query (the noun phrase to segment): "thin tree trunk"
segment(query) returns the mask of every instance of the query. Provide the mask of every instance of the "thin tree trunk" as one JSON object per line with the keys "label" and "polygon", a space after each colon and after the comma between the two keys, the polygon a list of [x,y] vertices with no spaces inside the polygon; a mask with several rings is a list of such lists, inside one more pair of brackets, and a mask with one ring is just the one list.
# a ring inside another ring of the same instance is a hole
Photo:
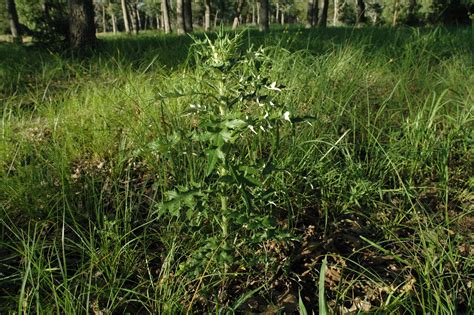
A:
{"label": "thin tree trunk", "polygon": [[269,30],[269,0],[260,0],[261,5],[260,16],[260,31],[261,31],[265,32]]}
{"label": "thin tree trunk", "polygon": [[282,27],[285,23],[285,15],[284,11],[281,11],[281,18],[280,20]]}
{"label": "thin tree trunk", "polygon": [[157,14],[155,18],[156,20],[156,29],[159,30],[160,30],[160,25],[162,25],[160,20],[160,16]]}
{"label": "thin tree trunk", "polygon": [[162,18],[163,28],[166,34],[170,33],[171,31],[171,26],[169,12],[169,5],[168,0],[162,0],[161,3],[161,8]]}
{"label": "thin tree trunk", "polygon": [[15,2],[14,0],[6,0],[6,4],[8,13],[9,20],[11,33],[13,37],[14,42],[21,43],[22,41],[22,36],[20,28],[19,23],[18,15]]}
{"label": "thin tree trunk", "polygon": [[113,14],[111,15],[112,25],[113,33],[116,34],[117,32],[117,25],[116,18],[115,14]]}
{"label": "thin tree trunk", "polygon": [[399,0],[395,0],[393,6],[393,13],[392,22],[392,26],[396,26],[397,25],[398,13],[399,4]]}
{"label": "thin tree trunk", "polygon": [[239,0],[235,11],[234,16],[232,28],[234,31],[241,23],[240,18],[243,7],[245,3],[245,0]]}
{"label": "thin tree trunk", "polygon": [[192,12],[192,4],[191,0],[183,0],[183,14],[185,29],[186,32],[193,32]]}
{"label": "thin tree trunk", "polygon": [[319,0],[319,12],[318,23],[318,27],[325,27],[327,26],[328,8],[329,4],[329,0]]}
{"label": "thin tree trunk", "polygon": [[105,33],[107,32],[107,28],[106,13],[105,5],[103,2],[102,7],[102,24],[103,32]]}
{"label": "thin tree trunk", "polygon": [[127,1],[125,0],[121,0],[121,4],[123,16],[124,24],[125,29],[126,33],[130,33],[130,23],[128,10]]}
{"label": "thin tree trunk", "polygon": [[69,18],[69,32],[68,36],[70,47],[74,49],[81,49],[95,46],[96,42],[96,32],[94,20],[94,9],[92,0],[68,0]]}
{"label": "thin tree trunk", "polygon": [[131,5],[133,6],[132,7],[130,11],[131,12],[131,16],[133,33],[138,36],[140,28],[137,7],[136,3]]}
{"label": "thin tree trunk", "polygon": [[214,21],[214,28],[217,28],[218,18],[219,10],[217,9],[215,14]]}
{"label": "thin tree trunk", "polygon": [[275,19],[275,23],[278,23],[279,22],[280,8],[279,2],[276,2],[276,6]]}
{"label": "thin tree trunk", "polygon": [[338,0],[334,0],[334,9],[333,22],[333,26],[336,26],[338,23],[339,7]]}
{"label": "thin tree trunk", "polygon": [[365,11],[366,11],[365,1],[363,0],[357,0],[357,16],[356,23],[359,24],[365,23],[366,21]]}
{"label": "thin tree trunk", "polygon": [[135,8],[134,8],[136,12],[137,21],[138,27],[137,29],[139,30],[142,29],[142,25],[143,27],[141,16],[137,6],[137,4],[135,4]]}
{"label": "thin tree trunk", "polygon": [[307,19],[306,28],[310,28],[313,27],[317,24],[318,20],[318,0],[308,0],[307,13]]}
{"label": "thin tree trunk", "polygon": [[260,13],[261,5],[260,0],[257,0],[256,6],[257,10],[257,24],[260,25]]}
{"label": "thin tree trunk", "polygon": [[184,0],[177,0],[176,5],[176,26],[177,34],[184,34],[186,29],[185,26],[184,16],[183,14]]}
{"label": "thin tree trunk", "polygon": [[254,4],[252,4],[252,25],[255,25],[256,23],[256,5]]}
{"label": "thin tree trunk", "polygon": [[205,0],[205,10],[204,25],[204,29],[205,31],[209,31],[211,26],[211,0]]}

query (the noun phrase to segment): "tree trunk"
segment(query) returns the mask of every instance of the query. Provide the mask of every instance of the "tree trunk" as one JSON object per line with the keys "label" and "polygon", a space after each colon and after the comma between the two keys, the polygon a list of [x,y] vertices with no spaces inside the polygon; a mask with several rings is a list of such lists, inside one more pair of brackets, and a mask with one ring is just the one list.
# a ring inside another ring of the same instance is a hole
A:
{"label": "tree trunk", "polygon": [[284,11],[281,11],[281,20],[280,20],[282,27],[285,23],[285,15]]}
{"label": "tree trunk", "polygon": [[137,4],[135,4],[134,7],[135,13],[136,11],[136,16],[137,20],[136,22],[138,26],[137,30],[139,30],[143,28],[143,25],[141,17],[140,12],[138,9]]}
{"label": "tree trunk", "polygon": [[104,2],[102,5],[102,24],[103,32],[106,33],[107,31],[107,27],[106,14],[106,10]]}
{"label": "tree trunk", "polygon": [[8,13],[9,20],[11,33],[13,37],[14,42],[22,43],[22,36],[19,24],[18,13],[17,15],[16,5],[14,0],[6,0],[6,4]]}
{"label": "tree trunk", "polygon": [[252,4],[252,25],[255,25],[256,23],[256,7],[255,9],[256,5],[254,4]]}
{"label": "tree trunk", "polygon": [[68,0],[69,18],[69,32],[68,36],[70,47],[76,49],[81,49],[95,46],[96,42],[95,26],[94,21],[94,9],[92,0]]}
{"label": "tree trunk", "polygon": [[133,4],[131,9],[130,12],[131,13],[132,29],[134,34],[137,35],[139,34],[140,27],[137,12],[137,8],[136,4]]}
{"label": "tree trunk", "polygon": [[217,28],[218,18],[219,10],[217,9],[215,14],[214,21],[214,28]]}
{"label": "tree trunk", "polygon": [[185,26],[184,16],[183,14],[184,0],[177,0],[176,7],[176,26],[177,34],[184,34],[186,29]]}
{"label": "tree trunk", "polygon": [[393,13],[392,22],[392,26],[396,26],[397,24],[398,14],[399,4],[399,0],[395,0],[393,6]]}
{"label": "tree trunk", "polygon": [[160,20],[160,16],[157,14],[155,18],[156,20],[156,29],[159,30],[160,30],[160,25],[162,25],[162,22]]}
{"label": "tree trunk", "polygon": [[318,6],[317,1],[319,0],[308,0],[307,13],[307,19],[306,28],[310,28],[315,26],[317,24],[318,20]]}
{"label": "tree trunk", "polygon": [[366,22],[366,18],[365,13],[366,9],[365,2],[364,0],[357,0],[357,16],[356,23],[358,24],[362,24]]}
{"label": "tree trunk", "polygon": [[326,27],[327,25],[328,10],[329,4],[329,0],[319,0],[319,5],[320,11],[319,9],[318,23],[318,27]]}
{"label": "tree trunk", "polygon": [[168,0],[162,0],[161,3],[161,10],[163,27],[166,34],[167,34],[171,32],[171,28],[169,12],[169,5]]}
{"label": "tree trunk", "polygon": [[117,32],[117,24],[115,14],[113,14],[111,15],[112,25],[113,33],[116,34]]}
{"label": "tree trunk", "polygon": [[126,33],[130,33],[130,24],[129,15],[128,11],[127,0],[121,0],[121,4],[123,16],[124,24],[125,29]]}
{"label": "tree trunk", "polygon": [[333,22],[333,26],[336,26],[338,23],[339,7],[338,0],[334,0],[334,9]]}
{"label": "tree trunk", "polygon": [[209,31],[211,26],[211,0],[205,0],[205,10],[204,25],[204,29],[205,31]]}
{"label": "tree trunk", "polygon": [[275,23],[278,23],[279,22],[280,8],[279,2],[276,2],[276,6],[275,19]]}
{"label": "tree trunk", "polygon": [[261,5],[260,0],[257,0],[256,7],[257,11],[256,9],[257,13],[257,24],[260,25],[260,11]]}
{"label": "tree trunk", "polygon": [[261,7],[260,10],[260,28],[259,26],[260,31],[261,31],[265,32],[269,30],[269,0],[260,0]]}
{"label": "tree trunk", "polygon": [[185,29],[186,32],[193,32],[192,12],[192,4],[191,0],[183,0],[183,14]]}
{"label": "tree trunk", "polygon": [[241,23],[240,18],[243,7],[245,3],[245,0],[239,0],[234,14],[233,24],[232,29],[235,30],[240,23]]}

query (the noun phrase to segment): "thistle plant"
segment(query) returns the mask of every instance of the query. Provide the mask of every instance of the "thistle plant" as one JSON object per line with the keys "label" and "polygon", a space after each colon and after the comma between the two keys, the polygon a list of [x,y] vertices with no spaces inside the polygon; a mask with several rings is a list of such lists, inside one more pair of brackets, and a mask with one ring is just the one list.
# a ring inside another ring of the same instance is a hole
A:
{"label": "thistle plant", "polygon": [[[277,229],[276,221],[271,214],[262,212],[261,206],[269,207],[273,193],[271,185],[271,173],[276,170],[271,164],[273,152],[278,149],[280,134],[279,130],[285,125],[291,126],[292,122],[291,114],[278,100],[278,94],[283,92],[284,86],[272,81],[267,73],[272,64],[272,60],[263,48],[256,49],[250,48],[242,53],[240,49],[241,33],[232,37],[221,30],[214,41],[207,37],[202,40],[196,39],[191,51],[197,89],[194,93],[194,102],[185,108],[182,114],[194,121],[194,127],[188,131],[181,131],[182,138],[190,142],[197,143],[202,152],[194,152],[198,156],[204,153],[207,159],[205,174],[207,187],[200,185],[191,188],[187,187],[179,191],[168,192],[168,200],[160,205],[160,214],[171,213],[179,217],[184,211],[190,224],[198,225],[209,218],[220,227],[220,233],[207,240],[207,244],[199,249],[192,259],[183,265],[184,269],[192,269],[198,274],[204,271],[208,260],[215,257],[227,272],[234,262],[235,252],[240,246],[256,244],[269,239],[289,237],[287,233]],[[252,146],[245,146],[245,141],[261,135],[271,139],[269,154],[264,161]],[[230,239],[245,240],[243,244]],[[242,204],[235,196],[243,200]]]}

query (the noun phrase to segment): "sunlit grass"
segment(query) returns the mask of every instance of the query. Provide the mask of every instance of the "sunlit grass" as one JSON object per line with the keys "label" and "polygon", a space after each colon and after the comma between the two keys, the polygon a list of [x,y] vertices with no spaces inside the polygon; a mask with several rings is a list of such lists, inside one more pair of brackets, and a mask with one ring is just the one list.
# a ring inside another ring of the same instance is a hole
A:
{"label": "sunlit grass", "polygon": [[[193,38],[147,34],[138,37],[106,36],[95,54],[82,59],[32,46],[0,45],[0,102],[2,110],[0,141],[0,312],[37,313],[138,312],[165,313],[215,311],[241,311],[256,312],[298,309],[299,297],[309,312],[318,310],[318,300],[326,301],[331,310],[434,313],[448,314],[474,312],[473,295],[474,155],[474,59],[472,29],[338,29],[323,30],[280,29],[264,36],[253,30],[244,32],[239,51],[263,45],[267,62],[258,65],[257,75],[285,88],[272,99],[294,117],[305,117],[304,121],[269,132],[245,130],[233,143],[231,165],[243,167],[237,171],[262,185],[245,184],[253,206],[246,206],[243,192],[218,167],[209,175],[208,143],[191,136],[200,133],[208,116],[189,116],[190,104],[211,105],[213,95],[220,101],[252,88],[245,80],[230,79],[219,97],[218,81],[187,53]],[[207,198],[200,209],[186,196],[173,215],[160,210],[172,191],[184,194],[198,191]],[[222,195],[230,212],[249,214],[246,222],[222,234],[225,219],[234,224],[239,218],[222,216]],[[240,118],[258,113],[240,99],[229,114]],[[319,271],[326,269],[326,298],[318,297]],[[254,71],[248,60],[237,67],[236,74]],[[280,238],[265,232],[270,222]],[[233,248],[232,263],[224,256]],[[327,268],[320,267],[327,254]]]}

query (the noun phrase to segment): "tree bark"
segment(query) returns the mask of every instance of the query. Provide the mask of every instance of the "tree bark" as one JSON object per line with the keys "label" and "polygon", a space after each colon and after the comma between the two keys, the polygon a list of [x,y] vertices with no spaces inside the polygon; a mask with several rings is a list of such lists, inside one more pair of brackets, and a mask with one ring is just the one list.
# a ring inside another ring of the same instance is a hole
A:
{"label": "tree bark", "polygon": [[130,11],[131,14],[132,28],[134,34],[137,35],[139,34],[140,27],[139,23],[137,7],[136,3],[135,3],[131,5],[133,6],[132,7]]}
{"label": "tree bark", "polygon": [[361,24],[366,22],[366,18],[365,14],[366,8],[365,1],[363,0],[357,0],[357,13],[356,22],[357,24]]}
{"label": "tree bark", "polygon": [[317,1],[319,0],[308,0],[307,13],[307,15],[306,28],[310,28],[315,26],[317,24],[318,20],[318,5]]}
{"label": "tree bark", "polygon": [[187,33],[192,32],[193,32],[192,11],[192,4],[191,0],[183,0],[183,16],[184,20],[185,30]]}
{"label": "tree bark", "polygon": [[339,7],[338,0],[334,0],[334,9],[333,22],[333,26],[336,26],[338,23]]}
{"label": "tree bark", "polygon": [[275,6],[276,5],[275,19],[275,23],[278,23],[279,21],[280,10],[280,6],[279,2],[276,2]]}
{"label": "tree bark", "polygon": [[171,32],[171,27],[169,13],[169,5],[168,0],[162,0],[161,3],[161,7],[162,21],[164,30],[167,34]]}
{"label": "tree bark", "polygon": [[260,28],[259,26],[260,31],[261,31],[265,32],[269,30],[269,0],[260,0],[261,7],[260,10]]}
{"label": "tree bark", "polygon": [[326,27],[327,25],[328,10],[329,4],[329,0],[319,0],[319,7],[320,7],[318,19],[318,27]]}
{"label": "tree bark", "polygon": [[118,33],[117,32],[117,24],[115,14],[113,14],[111,15],[112,25],[112,29],[114,34]]}
{"label": "tree bark", "polygon": [[107,32],[107,28],[106,13],[105,3],[102,3],[102,24],[103,32],[105,33]]}
{"label": "tree bark", "polygon": [[6,0],[6,3],[9,20],[10,27],[11,33],[13,37],[14,42],[22,43],[22,36],[20,28],[18,15],[15,2],[14,0]]}
{"label": "tree bark", "polygon": [[176,7],[176,26],[177,34],[184,34],[186,29],[185,26],[183,11],[184,4],[184,0],[177,0]]}
{"label": "tree bark", "polygon": [[205,10],[204,25],[204,29],[205,31],[209,31],[211,26],[211,0],[205,0]]}
{"label": "tree bark", "polygon": [[94,9],[92,0],[68,0],[69,18],[69,32],[68,36],[70,47],[76,49],[81,49],[95,46],[96,42],[96,31],[94,21]]}
{"label": "tree bark", "polygon": [[136,3],[134,5],[134,9],[136,13],[137,22],[136,22],[138,26],[137,30],[140,30],[144,28],[143,25],[142,18],[141,20],[140,10],[139,12],[138,7]]}
{"label": "tree bark", "polygon": [[252,25],[255,25],[256,23],[256,7],[255,9],[256,5],[254,4],[252,4]]}
{"label": "tree bark", "polygon": [[399,0],[394,0],[393,9],[392,26],[396,26],[397,25],[398,15],[399,4]]}
{"label": "tree bark", "polygon": [[215,14],[214,21],[214,28],[217,28],[218,18],[219,13],[219,9],[217,9]]}
{"label": "tree bark", "polygon": [[232,28],[234,31],[237,27],[237,26],[241,24],[240,18],[243,7],[245,3],[245,0],[239,0],[234,14],[233,24]]}
{"label": "tree bark", "polygon": [[126,33],[130,33],[130,24],[128,8],[127,4],[127,0],[121,0],[121,4],[123,16],[124,24],[125,29]]}

